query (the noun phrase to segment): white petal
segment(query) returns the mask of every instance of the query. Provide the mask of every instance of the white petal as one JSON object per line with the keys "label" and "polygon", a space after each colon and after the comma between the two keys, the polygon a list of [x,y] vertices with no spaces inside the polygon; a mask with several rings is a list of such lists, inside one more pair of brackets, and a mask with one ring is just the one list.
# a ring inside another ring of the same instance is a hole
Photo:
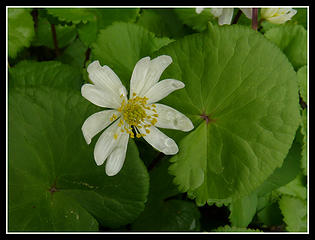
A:
{"label": "white petal", "polygon": [[148,135],[143,128],[138,129],[142,134],[146,134],[144,137],[145,140],[152,146],[159,151],[162,152],[167,155],[173,155],[177,153],[178,151],[178,147],[175,141],[167,136],[155,127],[154,126],[150,126],[152,127],[146,128],[150,130],[150,132]]}
{"label": "white petal", "polygon": [[223,9],[224,8],[212,8],[210,9],[211,13],[215,16],[213,17],[220,17],[222,15]]}
{"label": "white petal", "polygon": [[261,11],[261,16],[263,19],[267,19],[274,16],[279,10],[279,8],[262,8]]}
{"label": "white petal", "polygon": [[128,144],[129,134],[123,133],[120,138],[119,143],[117,146],[110,155],[107,160],[105,170],[107,175],[109,176],[113,176],[117,174],[121,169],[124,163],[126,155],[127,148]]}
{"label": "white petal", "polygon": [[94,104],[101,107],[112,108],[119,108],[121,104],[120,105],[121,100],[117,95],[113,95],[112,92],[109,91],[92,84],[84,84],[81,88],[81,92],[82,96]]}
{"label": "white petal", "polygon": [[248,19],[251,19],[252,17],[252,8],[240,8],[240,9],[245,15]]}
{"label": "white petal", "polygon": [[173,79],[166,79],[157,83],[143,95],[146,96],[148,99],[148,104],[156,102],[164,98],[174,91],[185,87],[185,85],[183,82]]}
{"label": "white petal", "polygon": [[231,8],[224,8],[222,13],[218,20],[218,24],[221,25],[227,24],[231,24],[232,19],[233,15],[233,10],[235,9]]}
{"label": "white petal", "polygon": [[144,85],[142,87],[139,93],[136,93],[141,97],[143,97],[146,92],[159,81],[160,77],[165,69],[172,63],[172,58],[169,56],[165,55],[161,55],[150,61],[150,65],[145,77]]}
{"label": "white petal", "polygon": [[130,82],[130,99],[133,95],[133,93],[139,94],[139,93],[144,85],[145,81],[145,78],[150,65],[150,57],[145,57],[141,59],[136,63],[136,64],[133,71]]}
{"label": "white petal", "polygon": [[[121,132],[119,127],[118,126],[119,121],[116,121],[102,133],[95,145],[94,152],[94,158],[97,165],[102,165],[106,159],[111,153],[113,150],[118,144],[120,140]],[[115,139],[114,134],[117,134],[117,139]]]}
{"label": "white petal", "polygon": [[282,24],[286,22],[287,21],[291,20],[292,16],[294,16],[295,15],[297,11],[293,9],[291,10],[293,11],[288,11],[282,15],[270,18],[267,20],[275,24]]}
{"label": "white petal", "polygon": [[196,10],[195,10],[197,14],[199,14],[205,9],[203,8],[196,8]]}
{"label": "white petal", "polygon": [[290,9],[287,13],[287,16],[291,19],[297,12],[298,11],[294,9]]}
{"label": "white petal", "polygon": [[173,108],[170,107],[162,104],[155,104],[156,106],[156,110],[158,115],[157,120],[156,127],[164,128],[173,129],[184,131],[186,132],[192,130],[194,127],[190,119],[183,114]]}
{"label": "white petal", "polygon": [[117,117],[121,116],[119,112],[115,110],[105,110],[96,113],[88,117],[85,121],[81,128],[85,139],[88,145],[89,144],[90,144],[93,137],[105,128],[111,123],[110,119],[114,113]]}
{"label": "white petal", "polygon": [[277,13],[278,16],[268,18],[268,22],[269,21],[275,24],[282,24],[291,19],[297,12],[297,10],[289,8],[280,8]]}
{"label": "white petal", "polygon": [[115,95],[121,96],[120,95],[120,94],[127,95],[127,93],[126,89],[122,84],[120,80],[116,74],[112,71],[112,69],[105,65],[104,66],[100,66],[100,64],[98,60],[95,61],[89,64],[87,68],[87,72],[89,73],[89,77],[92,82],[99,87],[107,90],[112,92],[114,96]]}

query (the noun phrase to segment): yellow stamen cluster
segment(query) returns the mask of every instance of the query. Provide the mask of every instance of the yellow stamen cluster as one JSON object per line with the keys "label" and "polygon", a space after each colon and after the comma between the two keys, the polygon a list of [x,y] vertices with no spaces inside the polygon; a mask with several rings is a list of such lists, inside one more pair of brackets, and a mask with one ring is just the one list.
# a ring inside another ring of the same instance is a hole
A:
{"label": "yellow stamen cluster", "polygon": [[[126,102],[124,98],[121,105],[117,110],[122,114],[120,119],[118,125],[121,129],[119,131],[129,133],[131,138],[135,137],[133,130],[134,129],[137,138],[142,137],[147,135],[141,134],[137,128],[144,128],[145,132],[149,135],[150,131],[148,128],[156,124],[157,120],[158,114],[156,114],[156,106],[157,105],[153,104],[149,107],[147,103],[148,97],[138,97],[134,92],[132,98]],[[118,118],[114,113],[110,119],[112,122]],[[146,110],[150,110],[155,113],[151,115],[148,115]],[[114,135],[114,138],[117,139],[117,135]],[[121,99],[123,96],[121,94]]]}

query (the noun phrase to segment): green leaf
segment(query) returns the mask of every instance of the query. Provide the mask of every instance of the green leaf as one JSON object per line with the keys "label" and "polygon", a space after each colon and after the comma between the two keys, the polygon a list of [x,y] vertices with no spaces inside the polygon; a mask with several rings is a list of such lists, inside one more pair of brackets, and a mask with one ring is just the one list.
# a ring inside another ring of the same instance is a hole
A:
{"label": "green leaf", "polygon": [[189,26],[193,29],[200,32],[205,30],[207,28],[208,24],[209,21],[213,21],[215,23],[217,22],[213,15],[211,14],[210,9],[205,9],[199,14],[196,13],[196,8],[177,8],[179,9],[174,9],[175,12],[181,21],[185,24]]}
{"label": "green leaf", "polygon": [[141,58],[150,55],[155,51],[171,42],[172,40],[165,38],[158,38],[154,36],[155,35],[139,25],[128,23],[115,23],[105,29],[101,30],[96,41],[92,46],[92,55],[90,59],[99,60],[101,65],[108,65],[118,76],[126,87],[128,88],[131,75],[135,65]]}
{"label": "green leaf", "polygon": [[60,21],[71,22],[75,24],[82,22],[85,23],[88,21],[93,20],[95,17],[93,13],[93,9],[87,8],[47,8],[47,13],[53,16],[58,18]]}
{"label": "green leaf", "polygon": [[87,46],[89,46],[96,40],[98,31],[98,26],[97,21],[90,21],[85,24],[82,23],[77,26],[78,35],[81,41]]}
{"label": "green leaf", "polygon": [[115,22],[135,22],[136,18],[139,13],[139,8],[98,8],[96,9],[90,9],[90,10],[94,17],[87,22],[83,23],[83,22],[79,24],[77,28],[78,30],[79,37],[83,43],[89,46],[96,40],[99,30],[107,27]]}
{"label": "green leaf", "polygon": [[250,195],[236,200],[232,201],[230,208],[231,213],[229,217],[230,220],[232,224],[232,226],[241,227],[247,227],[252,220],[256,212],[257,202],[257,195],[258,194],[254,193]]}
{"label": "green leaf", "polygon": [[[45,46],[51,49],[55,49],[51,25],[47,19],[40,17],[38,17],[38,24],[37,28],[36,35],[33,42],[32,43],[33,46]],[[57,44],[58,44],[58,48],[62,48],[65,47],[75,40],[77,34],[76,31],[75,26],[61,25],[55,25]]]}
{"label": "green leaf", "polygon": [[304,175],[307,175],[307,139],[307,109],[303,109],[305,110],[302,110],[302,114],[301,129],[302,138],[300,141],[302,145],[302,153],[301,166]]}
{"label": "green leaf", "polygon": [[283,51],[290,61],[296,70],[303,66],[307,64],[307,35],[306,31],[302,26],[298,25],[284,24],[286,25],[280,25],[279,27],[273,28],[267,31],[264,36],[270,40],[274,43]]}
{"label": "green leaf", "polygon": [[[161,101],[187,115],[200,119],[203,123],[195,124],[195,129],[183,138],[179,144],[180,152],[169,160],[173,163],[169,169],[171,174],[175,176],[174,182],[182,192],[188,192],[188,196],[195,197],[197,205],[203,205],[207,200],[246,196],[266,180],[276,168],[281,166],[286,155],[292,143],[299,121],[299,113],[297,83],[296,74],[291,65],[281,51],[262,36],[246,27],[240,26],[211,27],[207,32],[188,36],[169,45],[156,52],[155,56],[164,54],[172,56],[173,62],[162,75],[160,79],[171,78],[185,82],[185,88],[173,93]],[[204,121],[205,116],[209,117],[208,122]]]}
{"label": "green leaf", "polygon": [[137,149],[134,142],[130,141],[124,166],[118,175],[111,177],[107,176],[103,167],[97,167],[93,157],[94,142],[91,147],[85,143],[81,130],[84,120],[98,109],[83,98],[80,93],[80,89],[82,80],[80,71],[58,62],[23,62],[10,69],[9,106],[9,138],[9,161],[8,165],[9,175],[9,231],[97,231],[99,222],[102,226],[113,227],[130,223],[143,211],[148,192],[149,179],[145,166],[139,158]]}
{"label": "green leaf", "polygon": [[30,13],[31,9],[15,8],[8,8],[8,53],[11,58],[15,58],[19,52],[25,47],[29,47],[31,41],[34,36],[34,24],[33,19]]}
{"label": "green leaf", "polygon": [[150,174],[150,186],[151,186],[147,204],[145,209],[138,218],[132,225],[132,230],[135,231],[198,231],[200,228],[200,224],[199,220],[200,216],[199,210],[193,202],[184,200],[177,199],[174,197],[180,193],[172,183],[173,177],[168,174],[168,168],[169,164],[166,158],[163,158],[159,164],[154,167]]}
{"label": "green leaf", "polygon": [[64,63],[80,68],[84,67],[84,64],[86,56],[87,47],[78,39],[77,39],[65,49],[62,54],[57,60],[59,60]]}
{"label": "green leaf", "polygon": [[153,33],[158,37],[166,37],[178,39],[192,32],[188,28],[183,25],[176,14],[175,15],[174,9],[160,8],[155,8],[153,9],[143,9],[141,14],[136,23],[146,28]]}
{"label": "green leaf", "polygon": [[293,8],[298,11],[297,12],[294,16],[293,16],[291,21],[289,22],[293,24],[298,24],[302,25],[306,30],[307,28],[307,8]]}
{"label": "green leaf", "polygon": [[305,186],[305,176],[304,176],[301,174],[296,177],[296,178],[286,185],[281,187],[278,190],[277,188],[277,192],[299,198],[305,200],[307,196],[307,190]]}
{"label": "green leaf", "polygon": [[278,188],[287,184],[296,178],[296,177],[300,171],[301,154],[302,150],[302,145],[300,141],[299,140],[299,134],[300,130],[298,129],[296,133],[297,134],[287,155],[281,167],[276,169],[267,179],[256,191],[258,194],[258,196],[262,196]]}
{"label": "green leaf", "polygon": [[259,222],[263,223],[263,226],[269,226],[267,227],[274,226],[278,226],[282,224],[282,221],[283,217],[281,213],[280,209],[277,202],[271,203],[269,202],[266,207],[265,207],[260,211],[257,213],[257,217]]}
{"label": "green leaf", "polygon": [[284,195],[279,202],[279,205],[282,213],[284,217],[284,222],[287,224],[286,229],[287,231],[300,232],[306,232],[307,230],[307,208],[306,201],[301,199],[289,196]]}
{"label": "green leaf", "polygon": [[103,29],[107,27],[115,22],[135,22],[140,10],[139,8],[99,8],[95,9],[95,14],[96,14],[99,26],[99,29]]}
{"label": "green leaf", "polygon": [[228,225],[223,226],[219,227],[216,229],[212,231],[215,232],[261,232],[260,230],[256,229],[244,228],[236,227],[232,227]]}
{"label": "green leaf", "polygon": [[300,95],[306,104],[307,102],[307,66],[302,66],[297,72],[298,79],[298,83]]}

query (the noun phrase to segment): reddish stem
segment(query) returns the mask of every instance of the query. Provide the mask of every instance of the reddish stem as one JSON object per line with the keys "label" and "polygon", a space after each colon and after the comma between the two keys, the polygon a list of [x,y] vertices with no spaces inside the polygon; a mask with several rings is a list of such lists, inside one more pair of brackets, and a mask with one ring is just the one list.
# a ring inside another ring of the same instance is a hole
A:
{"label": "reddish stem", "polygon": [[252,11],[252,29],[256,31],[257,31],[258,25],[258,8],[253,8]]}
{"label": "reddish stem", "polygon": [[59,56],[60,54],[58,46],[58,43],[56,33],[55,25],[53,24],[51,24],[51,28],[53,40],[55,50],[56,56]]}

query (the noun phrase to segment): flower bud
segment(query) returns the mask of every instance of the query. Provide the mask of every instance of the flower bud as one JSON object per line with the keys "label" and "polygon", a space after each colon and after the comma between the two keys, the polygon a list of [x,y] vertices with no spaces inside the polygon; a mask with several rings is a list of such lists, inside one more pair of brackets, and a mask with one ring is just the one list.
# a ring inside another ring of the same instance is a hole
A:
{"label": "flower bud", "polygon": [[277,24],[282,24],[291,19],[297,12],[298,11],[291,8],[262,8],[261,11],[261,18],[266,20],[272,23]]}

